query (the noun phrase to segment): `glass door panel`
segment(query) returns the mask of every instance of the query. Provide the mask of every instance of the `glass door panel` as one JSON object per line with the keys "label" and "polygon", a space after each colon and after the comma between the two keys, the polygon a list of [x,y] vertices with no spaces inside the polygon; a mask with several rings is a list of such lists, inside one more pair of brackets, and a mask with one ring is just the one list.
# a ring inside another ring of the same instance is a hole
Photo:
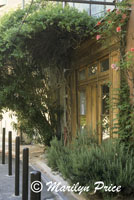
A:
{"label": "glass door panel", "polygon": [[110,137],[110,133],[109,122],[110,124],[109,117],[109,86],[106,84],[105,84],[101,86],[101,108],[102,106],[101,110],[101,114],[102,128],[102,138],[103,140],[108,138]]}
{"label": "glass door panel", "polygon": [[80,90],[79,95],[79,117],[80,129],[83,130],[85,128],[86,124],[86,91],[84,90]]}

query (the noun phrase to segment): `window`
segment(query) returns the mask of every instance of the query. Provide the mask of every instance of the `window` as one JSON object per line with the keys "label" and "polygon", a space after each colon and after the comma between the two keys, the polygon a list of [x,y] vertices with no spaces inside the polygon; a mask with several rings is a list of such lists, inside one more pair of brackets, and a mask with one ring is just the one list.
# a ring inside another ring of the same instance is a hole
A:
{"label": "window", "polygon": [[79,118],[80,130],[83,130],[86,126],[86,94],[85,90],[81,90],[79,93]]}
{"label": "window", "polygon": [[86,94],[84,90],[82,91],[80,91],[80,115],[86,115]]}
{"label": "window", "polygon": [[86,74],[85,69],[80,71],[79,72],[79,81],[85,80],[86,78]]}
{"label": "window", "polygon": [[106,139],[110,137],[110,133],[109,122],[109,107],[108,103],[109,99],[109,89],[108,85],[104,84],[103,86],[102,84],[102,139]]}
{"label": "window", "polygon": [[91,7],[91,16],[100,17],[104,15],[105,8],[104,5],[100,5],[92,4]]}
{"label": "window", "polygon": [[101,63],[101,72],[103,72],[109,70],[109,59],[108,58],[102,61],[101,61],[100,65]]}
{"label": "window", "polygon": [[[103,75],[108,75],[109,71],[109,67],[110,63],[109,64],[109,59],[108,57],[106,58],[106,57],[97,62],[91,64],[86,68],[78,70],[78,80],[81,84],[81,81],[87,81],[92,79],[92,80],[96,78],[99,80],[101,79]],[[107,72],[103,74],[102,72]]]}
{"label": "window", "polygon": [[[103,16],[107,9],[111,9],[112,10],[116,7],[112,5],[103,5],[95,4],[77,3],[72,2],[71,4],[69,1],[68,5],[69,3],[69,6],[77,8],[79,11],[83,11],[84,10],[90,15],[95,17],[99,17]],[[92,0],[95,1],[105,2],[109,2],[113,3],[113,0]]]}
{"label": "window", "polygon": [[91,76],[96,74],[97,72],[97,64],[93,65],[88,68],[88,76]]}
{"label": "window", "polygon": [[109,114],[108,102],[109,96],[109,89],[108,85],[103,85],[102,88],[102,114]]}
{"label": "window", "polygon": [[86,11],[90,16],[90,4],[76,3],[68,3],[71,7],[75,7],[76,8],[80,11],[83,12],[81,11]]}

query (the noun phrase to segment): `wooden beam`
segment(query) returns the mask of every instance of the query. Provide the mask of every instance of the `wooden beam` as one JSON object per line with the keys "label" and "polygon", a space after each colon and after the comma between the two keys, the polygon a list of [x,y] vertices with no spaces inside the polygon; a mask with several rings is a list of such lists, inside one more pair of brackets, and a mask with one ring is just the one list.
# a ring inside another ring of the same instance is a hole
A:
{"label": "wooden beam", "polygon": [[76,3],[90,4],[93,4],[97,5],[95,4],[100,5],[114,5],[115,6],[114,0],[113,2],[108,2],[96,1],[90,0],[92,1],[88,0],[48,0],[50,1],[63,2]]}

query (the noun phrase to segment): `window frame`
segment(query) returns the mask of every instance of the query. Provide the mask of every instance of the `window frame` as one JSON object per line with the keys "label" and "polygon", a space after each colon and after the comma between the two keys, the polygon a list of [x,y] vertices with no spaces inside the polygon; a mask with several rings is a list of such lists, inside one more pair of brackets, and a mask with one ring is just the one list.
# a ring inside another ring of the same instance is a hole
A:
{"label": "window frame", "polygon": [[[86,127],[87,123],[87,99],[86,86],[78,88],[78,99],[77,97],[78,105],[78,125],[81,130],[81,117],[85,117],[85,125],[84,129]],[[86,110],[85,115],[81,115],[80,112],[80,107],[81,109],[80,105],[81,107],[80,102],[80,92],[83,91],[85,92],[85,96],[86,102],[85,101],[86,105]]]}

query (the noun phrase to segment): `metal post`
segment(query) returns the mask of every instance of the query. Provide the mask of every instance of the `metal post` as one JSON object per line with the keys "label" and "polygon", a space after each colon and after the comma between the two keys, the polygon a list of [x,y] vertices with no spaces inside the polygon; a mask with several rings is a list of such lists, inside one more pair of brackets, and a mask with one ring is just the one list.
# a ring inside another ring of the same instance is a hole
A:
{"label": "metal post", "polygon": [[33,171],[29,174],[31,174],[31,188],[30,192],[31,190],[30,195],[30,200],[41,200],[41,192],[42,188],[41,177],[41,172],[39,171]]}
{"label": "metal post", "polygon": [[2,164],[5,164],[5,128],[3,128],[2,137]]}
{"label": "metal post", "polygon": [[19,188],[20,182],[19,184],[20,176],[20,138],[18,135],[16,138],[15,154],[15,195],[18,196],[19,196]]}
{"label": "metal post", "polygon": [[8,151],[9,155],[8,156],[8,174],[9,176],[12,175],[12,133],[13,132],[9,131],[8,138]]}
{"label": "metal post", "polygon": [[23,144],[23,134],[21,128],[20,131],[20,143]]}
{"label": "metal post", "polygon": [[22,200],[28,200],[28,176],[29,172],[28,174],[29,170],[29,165],[28,167],[29,163],[29,149],[28,148],[24,148],[23,151],[23,169],[22,184]]}

